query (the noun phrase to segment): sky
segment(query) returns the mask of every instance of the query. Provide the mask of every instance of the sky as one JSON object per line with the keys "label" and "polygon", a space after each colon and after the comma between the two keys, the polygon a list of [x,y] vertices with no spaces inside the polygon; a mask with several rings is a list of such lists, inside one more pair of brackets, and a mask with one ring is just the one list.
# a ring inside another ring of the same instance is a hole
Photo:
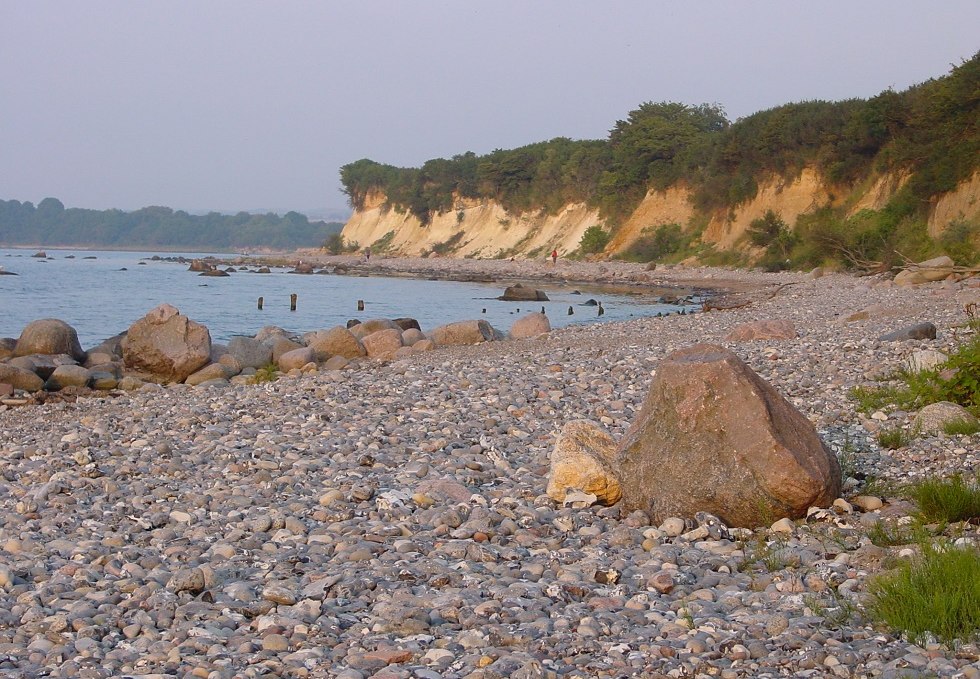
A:
{"label": "sky", "polygon": [[732,120],[791,101],[867,98],[887,89],[900,90],[943,74],[980,50],[980,1],[949,0],[933,3],[906,0],[726,1],[593,0],[391,1],[115,0],[0,0],[0,199],[39,201],[53,195],[69,207],[135,209],[153,204],[194,211],[269,210],[350,214],[339,181],[339,167],[362,158],[415,168],[427,160],[472,151],[482,154],[554,138],[599,139],[644,101],[720,104]]}

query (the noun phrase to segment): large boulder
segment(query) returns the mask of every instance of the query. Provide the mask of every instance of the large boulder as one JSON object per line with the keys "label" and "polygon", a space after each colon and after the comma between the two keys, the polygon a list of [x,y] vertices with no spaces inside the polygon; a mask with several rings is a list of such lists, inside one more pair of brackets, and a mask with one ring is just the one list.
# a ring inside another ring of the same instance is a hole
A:
{"label": "large boulder", "polygon": [[190,375],[209,362],[211,349],[210,333],[204,325],[192,321],[169,304],[161,304],[131,326],[122,342],[123,358],[126,368],[149,374],[159,380],[171,382],[182,382]]}
{"label": "large boulder", "polygon": [[185,383],[192,386],[196,386],[213,380],[226,380],[232,376],[232,371],[226,366],[220,363],[210,363],[186,378]]}
{"label": "large boulder", "polygon": [[496,339],[494,328],[485,320],[469,320],[451,323],[436,327],[428,333],[430,339],[440,346],[455,345],[475,344]]}
{"label": "large boulder", "polygon": [[265,326],[257,332],[254,338],[259,341],[271,345],[278,339],[281,337],[291,337],[290,333],[281,327],[269,325],[271,326]]}
{"label": "large boulder", "polygon": [[576,490],[596,496],[597,503],[608,506],[617,503],[622,496],[621,484],[614,466],[616,444],[612,437],[596,423],[584,420],[569,421],[562,429],[552,452],[547,494],[558,503],[564,502],[568,492]]}
{"label": "large boulder", "polygon": [[314,350],[308,347],[300,347],[284,353],[277,358],[277,365],[281,371],[286,372],[295,369],[300,369],[310,363],[315,363],[316,359]]}
{"label": "large boulder", "polygon": [[84,387],[88,386],[91,376],[91,370],[77,365],[64,364],[57,367],[48,378],[45,383],[45,389],[48,391],[57,391],[69,387]]}
{"label": "large boulder", "polygon": [[369,357],[377,359],[388,360],[392,358],[397,350],[403,347],[402,334],[402,330],[395,328],[390,328],[372,333],[364,337],[362,341]]}
{"label": "large boulder", "polygon": [[360,340],[349,330],[341,325],[326,330],[321,330],[309,334],[304,338],[308,346],[314,349],[318,361],[322,362],[327,360],[331,357],[339,355],[347,359],[352,359],[366,356],[366,351]]}
{"label": "large boulder", "polygon": [[796,339],[798,335],[793,323],[787,320],[762,320],[743,323],[736,326],[729,332],[725,339],[729,341],[778,340]]}
{"label": "large boulder", "polygon": [[350,328],[350,332],[357,338],[362,340],[367,336],[381,330],[392,329],[403,330],[400,326],[391,319],[371,319],[357,323]]}
{"label": "large boulder", "polygon": [[551,330],[550,322],[547,316],[542,313],[534,312],[522,316],[513,323],[509,333],[511,338],[516,339],[520,339],[534,337],[546,334]]}
{"label": "large boulder", "polygon": [[288,337],[280,336],[270,340],[272,352],[272,362],[278,365],[282,355],[291,351],[302,348],[306,348],[304,345]]}
{"label": "large boulder", "polygon": [[502,295],[498,299],[504,301],[549,301],[547,294],[543,291],[523,286],[524,285],[518,283],[513,286],[507,287]]}
{"label": "large boulder", "polygon": [[228,342],[227,353],[237,359],[242,368],[262,368],[272,362],[272,349],[270,345],[259,340],[242,336],[235,336]]}
{"label": "large boulder", "polygon": [[41,391],[44,387],[44,380],[33,372],[7,364],[0,363],[0,383],[4,383],[12,385],[16,389],[31,392]]}
{"label": "large boulder", "polygon": [[16,348],[17,340],[14,338],[0,338],[0,360],[2,360],[13,356]]}
{"label": "large boulder", "polygon": [[85,360],[85,354],[80,345],[76,331],[73,327],[58,319],[41,319],[29,323],[21,333],[14,351],[14,356],[25,356],[35,354],[67,354],[79,361]]}
{"label": "large boulder", "polygon": [[421,331],[421,327],[419,323],[416,319],[408,317],[394,318],[393,322],[404,331],[412,329]]}
{"label": "large boulder", "polygon": [[692,516],[702,510],[718,516],[730,526],[752,527],[771,524],[776,517],[802,518],[811,505],[828,506],[839,494],[842,474],[835,456],[823,445],[811,423],[732,352],[717,345],[700,344],[671,353],[660,365],[640,413],[620,444],[617,454],[625,511],[645,510],[656,525],[670,516]]}
{"label": "large boulder", "polygon": [[402,335],[402,341],[405,346],[411,346],[420,341],[426,339],[424,334],[420,329],[412,328],[403,330]]}

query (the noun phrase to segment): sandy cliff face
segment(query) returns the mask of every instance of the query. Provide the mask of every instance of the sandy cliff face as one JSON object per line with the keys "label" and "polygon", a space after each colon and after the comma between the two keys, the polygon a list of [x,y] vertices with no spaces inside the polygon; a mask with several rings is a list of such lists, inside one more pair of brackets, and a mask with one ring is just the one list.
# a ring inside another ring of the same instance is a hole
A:
{"label": "sandy cliff face", "polygon": [[626,249],[641,236],[645,228],[675,223],[685,227],[696,213],[690,199],[692,194],[685,186],[671,187],[664,191],[650,190],[638,207],[617,232],[607,247],[607,252],[617,253]]}
{"label": "sandy cliff face", "polygon": [[567,205],[558,214],[549,215],[542,212],[511,214],[494,202],[461,201],[459,210],[436,215],[428,225],[423,226],[415,216],[384,208],[383,197],[366,202],[364,210],[357,210],[342,231],[347,242],[356,242],[363,248],[394,232],[389,252],[407,256],[424,255],[443,244],[448,244],[448,255],[458,257],[547,256],[554,248],[563,256],[577,249],[583,234],[589,226],[602,223],[596,211],[581,203]]}
{"label": "sandy cliff face", "polygon": [[739,206],[729,214],[716,215],[711,219],[703,237],[704,241],[716,244],[719,249],[730,249],[749,227],[751,222],[762,217],[769,209],[778,214],[788,224],[793,225],[800,214],[813,211],[831,203],[833,199],[831,193],[814,170],[807,168],[802,171],[799,176],[789,180],[778,177],[771,177],[759,183],[758,192],[755,198]]}
{"label": "sandy cliff face", "polygon": [[930,216],[928,224],[929,236],[938,237],[950,222],[961,220],[971,220],[980,218],[980,172],[975,172],[971,178],[959,184],[955,190],[938,198]]}
{"label": "sandy cliff face", "polygon": [[[586,229],[593,225],[605,225],[597,211],[582,203],[568,204],[559,214],[549,215],[539,211],[512,215],[494,201],[459,201],[457,210],[434,216],[430,224],[423,226],[413,215],[386,208],[384,194],[372,193],[367,198],[364,208],[355,212],[344,228],[343,237],[365,248],[393,232],[390,249],[393,254],[420,256],[439,248],[452,257],[546,257],[554,247],[563,256],[576,250]],[[732,210],[701,216],[709,221],[701,239],[721,249],[732,249],[754,221],[771,209],[790,225],[801,215],[825,206],[844,207],[850,216],[864,209],[881,210],[909,179],[907,173],[890,173],[875,178],[858,187],[829,186],[816,170],[808,168],[792,179],[774,176],[760,182],[756,197]],[[634,212],[616,232],[606,250],[607,255],[622,252],[641,236],[645,228],[674,223],[687,228],[698,215],[691,202],[691,191],[683,185],[661,191],[650,191]],[[936,198],[929,220],[929,233],[936,238],[952,220],[980,218],[980,175],[980,171],[949,193]]]}

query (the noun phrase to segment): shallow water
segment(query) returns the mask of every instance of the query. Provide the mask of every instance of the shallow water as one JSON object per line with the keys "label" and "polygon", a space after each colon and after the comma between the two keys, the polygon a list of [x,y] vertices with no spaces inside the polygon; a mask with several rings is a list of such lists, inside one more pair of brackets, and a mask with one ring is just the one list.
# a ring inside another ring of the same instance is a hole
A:
{"label": "shallow water", "polygon": [[[276,325],[297,333],[345,324],[350,319],[413,317],[425,330],[452,321],[481,318],[506,332],[519,314],[544,308],[553,327],[678,312],[679,306],[658,304],[657,299],[617,288],[532,284],[547,293],[551,302],[505,302],[494,299],[502,293],[506,284],[418,280],[403,278],[288,274],[286,269],[274,269],[272,274],[237,272],[228,277],[202,277],[187,270],[187,264],[148,260],[154,253],[46,249],[48,259],[33,258],[34,250],[0,249],[0,267],[18,276],[0,276],[0,336],[17,337],[28,322],[41,318],[58,318],[75,327],[83,347],[88,348],[124,330],[158,304],[169,303],[194,320],[207,325],[214,341],[225,342],[235,335],[252,335],[264,326]],[[605,313],[600,319],[595,306],[581,306],[589,298],[601,301]],[[297,311],[289,311],[291,293],[298,294]],[[264,311],[256,308],[259,296],[264,297]],[[357,311],[357,300],[364,300],[365,311]],[[201,253],[178,253],[188,257],[202,257]]]}

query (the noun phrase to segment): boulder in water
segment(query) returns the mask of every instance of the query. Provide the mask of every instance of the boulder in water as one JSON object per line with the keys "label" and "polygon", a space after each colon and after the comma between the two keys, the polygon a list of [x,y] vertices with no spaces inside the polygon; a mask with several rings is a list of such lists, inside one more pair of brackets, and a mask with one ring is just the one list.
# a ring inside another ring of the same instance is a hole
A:
{"label": "boulder in water", "polygon": [[524,286],[520,283],[506,288],[503,294],[498,299],[502,301],[549,301],[547,294],[542,291]]}

